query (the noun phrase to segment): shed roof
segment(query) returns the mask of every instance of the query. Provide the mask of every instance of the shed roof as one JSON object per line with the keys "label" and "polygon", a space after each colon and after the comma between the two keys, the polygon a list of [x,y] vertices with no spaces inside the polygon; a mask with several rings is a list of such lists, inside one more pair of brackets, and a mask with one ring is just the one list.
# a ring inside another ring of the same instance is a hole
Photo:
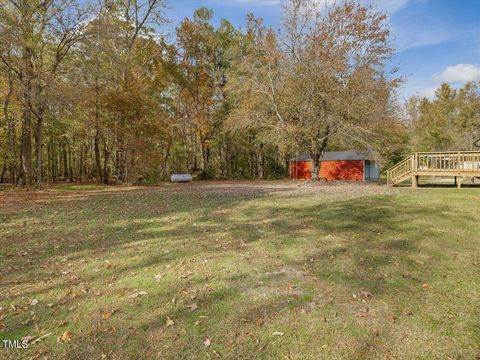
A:
{"label": "shed roof", "polygon": [[311,161],[311,159],[310,155],[306,154],[301,154],[303,155],[300,155],[289,160],[292,161]]}
{"label": "shed roof", "polygon": [[[337,151],[325,152],[322,159],[324,161],[334,161],[339,160],[337,161],[356,160],[369,160],[373,158],[372,153],[368,151],[364,150],[354,150],[350,151]],[[303,154],[294,158],[290,159],[290,161],[307,161],[312,159],[308,154]]]}

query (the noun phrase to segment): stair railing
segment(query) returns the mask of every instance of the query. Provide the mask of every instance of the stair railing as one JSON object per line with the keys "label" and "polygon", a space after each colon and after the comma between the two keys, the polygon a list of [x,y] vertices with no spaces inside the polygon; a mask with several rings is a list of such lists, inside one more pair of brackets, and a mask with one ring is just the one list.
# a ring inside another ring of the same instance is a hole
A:
{"label": "stair railing", "polygon": [[387,170],[387,185],[393,185],[396,180],[409,174],[413,172],[415,168],[415,154],[413,154],[403,160]]}

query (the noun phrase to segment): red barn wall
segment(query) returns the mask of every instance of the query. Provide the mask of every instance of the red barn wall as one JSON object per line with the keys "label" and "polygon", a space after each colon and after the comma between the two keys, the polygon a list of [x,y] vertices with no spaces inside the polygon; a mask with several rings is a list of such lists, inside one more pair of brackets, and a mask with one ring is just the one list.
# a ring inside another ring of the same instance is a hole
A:
{"label": "red barn wall", "polygon": [[309,161],[290,161],[290,176],[292,179],[305,180],[310,180],[311,178],[311,161],[307,160]]}
{"label": "red barn wall", "polygon": [[327,180],[345,180],[364,181],[364,160],[338,160],[336,161],[322,161],[320,171],[320,177]]}

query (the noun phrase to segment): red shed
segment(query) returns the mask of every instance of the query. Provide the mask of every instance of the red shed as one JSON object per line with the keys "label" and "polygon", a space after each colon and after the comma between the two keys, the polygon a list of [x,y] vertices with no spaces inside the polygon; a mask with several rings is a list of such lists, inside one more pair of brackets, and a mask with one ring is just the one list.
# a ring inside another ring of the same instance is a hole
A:
{"label": "red shed", "polygon": [[306,155],[302,155],[297,157],[290,160],[290,177],[295,180],[310,180],[311,178],[312,166],[312,162],[310,156]]}
{"label": "red shed", "polygon": [[[320,169],[319,177],[328,180],[339,180],[362,181],[379,180],[380,175],[379,167],[377,163],[373,158],[371,153],[367,151],[334,151],[324,153]],[[290,160],[290,177],[293,179],[306,180],[311,179],[312,167],[312,163],[311,158],[307,155],[302,155]]]}

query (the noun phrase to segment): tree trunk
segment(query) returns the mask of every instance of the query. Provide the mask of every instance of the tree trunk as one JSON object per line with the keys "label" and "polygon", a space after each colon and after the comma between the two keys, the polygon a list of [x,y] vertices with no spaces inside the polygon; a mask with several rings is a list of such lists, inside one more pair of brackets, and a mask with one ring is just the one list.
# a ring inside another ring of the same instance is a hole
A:
{"label": "tree trunk", "polygon": [[39,188],[42,184],[43,178],[43,160],[42,156],[43,140],[43,118],[37,118],[35,133],[35,140],[36,170],[36,183]]}
{"label": "tree trunk", "polygon": [[7,134],[9,151],[11,159],[11,182],[16,183],[18,176],[17,154],[16,149],[16,135],[14,122],[10,119],[9,114],[9,108],[11,97],[13,93],[13,79],[9,76],[9,89],[4,101],[4,118],[7,125]]}
{"label": "tree trunk", "polygon": [[95,176],[97,184],[102,182],[102,171],[101,166],[100,151],[99,144],[100,138],[98,125],[97,123],[96,133],[94,139],[94,146],[95,166]]}
{"label": "tree trunk", "polygon": [[41,86],[41,84],[37,82],[34,87],[33,98],[33,103],[37,106],[32,111],[36,117],[35,132],[35,145],[36,167],[36,183],[39,188],[43,181],[43,158],[42,154],[43,150],[43,124],[44,116],[46,109],[45,98],[43,97],[47,95],[41,93],[46,91],[46,88]]}
{"label": "tree trunk", "polygon": [[47,173],[46,171],[45,178],[48,180],[46,181],[50,181],[52,177],[51,170],[51,141],[49,140],[47,144],[47,149],[46,154],[47,152]]}
{"label": "tree trunk", "polygon": [[167,170],[168,158],[169,160],[171,146],[172,138],[173,137],[169,136],[167,144],[166,151],[163,162],[161,178],[164,179],[166,179],[167,175]]}
{"label": "tree trunk", "polygon": [[107,143],[105,139],[104,140],[104,166],[103,171],[104,169],[104,176],[103,180],[105,184],[108,184],[109,182],[109,175],[110,175],[108,166],[109,156],[110,152],[109,154]]}
{"label": "tree trunk", "polygon": [[312,150],[311,156],[313,164],[312,169],[312,180],[318,180],[319,178],[320,169],[321,163],[322,158],[328,144],[328,143],[330,136],[330,126],[327,125],[320,146],[318,146],[318,143],[314,143],[316,144]]}
{"label": "tree trunk", "polygon": [[0,183],[3,183],[4,179],[4,176],[6,171],[7,165],[7,161],[8,157],[6,154],[5,159],[5,161],[3,167],[0,177]]}
{"label": "tree trunk", "polygon": [[[124,182],[125,172],[125,158],[126,160],[125,151],[125,145],[123,136],[122,136],[117,133],[116,146],[116,156],[115,161],[116,159],[117,175],[117,181],[121,183]],[[123,121],[121,121],[121,126],[123,130]]]}
{"label": "tree trunk", "polygon": [[82,148],[83,154],[83,171],[86,179],[89,179],[90,177],[89,169],[88,166],[89,144],[87,141],[87,144]]}
{"label": "tree trunk", "polygon": [[57,158],[55,143],[53,136],[52,134],[51,141],[51,170],[52,182],[56,183],[58,178],[57,175],[58,174],[57,167],[58,163]]}
{"label": "tree trunk", "polygon": [[[23,186],[27,186],[31,185],[32,181],[32,176],[31,141],[31,113],[28,105],[24,105],[23,107],[21,135],[21,159],[22,167],[21,176],[20,180],[19,185]],[[24,97],[24,101],[27,101]],[[27,97],[27,95],[24,96]]]}
{"label": "tree trunk", "polygon": [[263,148],[263,144],[260,144],[257,156],[257,173],[258,179],[262,180],[264,177],[264,167]]}
{"label": "tree trunk", "polygon": [[83,149],[81,145],[80,147],[79,156],[78,173],[78,181],[81,182],[82,182],[83,163]]}
{"label": "tree trunk", "polygon": [[24,71],[22,85],[22,115],[21,154],[22,170],[19,185],[24,186],[30,186],[32,183],[32,155],[31,132],[31,114],[32,87],[33,67],[31,50],[28,47],[23,49],[22,57],[24,66]]}
{"label": "tree trunk", "polygon": [[102,182],[102,174],[100,154],[100,144],[99,146],[100,139],[99,116],[99,88],[98,75],[95,78],[95,97],[96,95],[95,102],[95,131],[94,144],[95,166],[95,175],[97,184]]}
{"label": "tree trunk", "polygon": [[67,138],[66,142],[67,158],[67,164],[68,179],[71,184],[73,181],[73,172],[72,159],[72,155],[70,143]]}

